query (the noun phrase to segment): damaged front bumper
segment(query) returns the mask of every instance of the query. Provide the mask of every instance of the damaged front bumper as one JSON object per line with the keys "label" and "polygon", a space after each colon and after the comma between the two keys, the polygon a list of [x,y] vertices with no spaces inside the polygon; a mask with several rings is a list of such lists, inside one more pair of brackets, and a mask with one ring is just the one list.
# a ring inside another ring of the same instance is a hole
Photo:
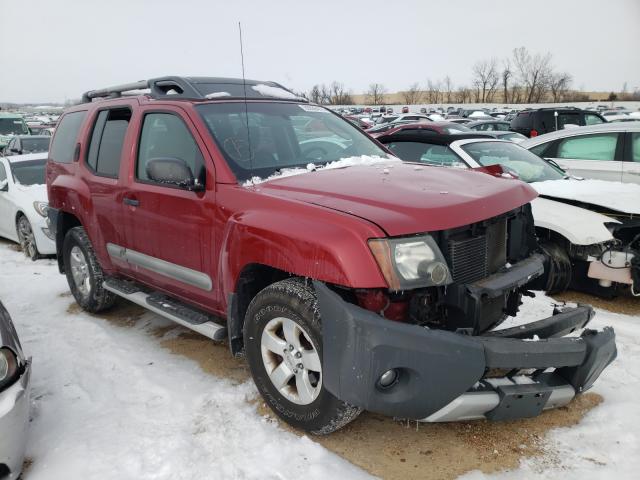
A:
{"label": "damaged front bumper", "polygon": [[[584,305],[562,311],[551,317],[519,327],[489,333],[483,336],[469,336],[447,331],[429,329],[414,325],[389,321],[374,313],[347,302],[321,282],[314,282],[323,324],[323,385],[334,395],[344,401],[371,411],[391,416],[427,421],[449,421],[482,418],[501,420],[536,416],[545,409],[565,405],[577,394],[587,390],[616,355],[615,334],[609,326],[601,332],[585,330],[580,337],[560,337],[584,327],[593,316],[593,308]],[[498,378],[487,378],[487,372],[498,369],[509,372]],[[543,339],[538,341],[526,341],[533,336]],[[393,382],[380,382],[384,378],[394,378]]]}

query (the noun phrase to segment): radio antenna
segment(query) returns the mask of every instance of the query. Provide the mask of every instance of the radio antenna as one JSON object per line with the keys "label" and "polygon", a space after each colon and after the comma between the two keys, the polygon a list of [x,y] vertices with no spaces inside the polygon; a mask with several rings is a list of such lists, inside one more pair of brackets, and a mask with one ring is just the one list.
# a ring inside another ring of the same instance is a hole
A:
{"label": "radio antenna", "polygon": [[247,137],[249,154],[250,176],[251,180],[253,180],[253,158],[249,125],[248,110],[247,94],[246,89],[246,82],[244,62],[243,47],[243,43],[241,22],[238,22],[239,32],[239,36],[241,59],[242,72],[245,115],[247,133]]}

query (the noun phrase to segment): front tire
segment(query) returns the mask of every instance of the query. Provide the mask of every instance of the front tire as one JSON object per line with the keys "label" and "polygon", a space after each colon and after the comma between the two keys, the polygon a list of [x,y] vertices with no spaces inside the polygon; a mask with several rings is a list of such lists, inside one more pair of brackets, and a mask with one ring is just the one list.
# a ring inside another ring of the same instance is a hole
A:
{"label": "front tire", "polygon": [[74,227],[67,232],[63,245],[63,258],[67,280],[71,291],[77,303],[85,310],[92,313],[97,313],[111,307],[116,299],[116,295],[103,288],[104,274],[88,237],[83,227]]}
{"label": "front tire", "polygon": [[25,215],[21,213],[16,223],[17,234],[21,248],[26,257],[34,261],[40,258],[40,255],[38,251],[34,233],[31,224]]}
{"label": "front tire", "polygon": [[255,384],[268,405],[281,418],[294,427],[316,434],[327,434],[339,429],[353,420],[360,414],[361,409],[341,401],[324,388],[322,381],[322,343],[321,324],[315,291],[301,279],[291,278],[273,284],[265,288],[251,301],[245,318],[244,333],[245,351]]}

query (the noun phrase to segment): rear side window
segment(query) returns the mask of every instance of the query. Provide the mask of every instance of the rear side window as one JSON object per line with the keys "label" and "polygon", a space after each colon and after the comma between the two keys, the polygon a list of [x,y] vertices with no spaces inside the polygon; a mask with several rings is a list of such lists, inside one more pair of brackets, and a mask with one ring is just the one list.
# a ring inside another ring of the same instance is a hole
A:
{"label": "rear side window", "polygon": [[530,127],[531,117],[530,112],[522,112],[517,114],[515,118],[511,121],[511,128],[518,128],[525,129]]}
{"label": "rear side window", "polygon": [[632,160],[635,162],[640,162],[640,133],[633,133],[632,136]]}
{"label": "rear side window", "polygon": [[603,123],[603,119],[598,116],[598,115],[586,113],[585,116],[585,125],[590,125],[599,124]]}
{"label": "rear side window", "polygon": [[614,133],[598,134],[574,137],[568,138],[561,141],[558,146],[557,157],[559,158],[589,160],[614,160],[617,144],[618,134]]}
{"label": "rear side window", "polygon": [[145,116],[139,144],[137,168],[137,178],[144,181],[151,182],[147,173],[147,164],[151,159],[166,158],[179,159],[184,161],[190,168],[194,176],[201,186],[205,184],[206,171],[204,165],[204,160],[195,140],[183,120],[176,115],[167,113],[150,113]]}
{"label": "rear side window", "polygon": [[109,177],[117,178],[119,173],[123,145],[131,114],[130,109],[112,109],[100,111],[96,119],[93,130],[87,158],[87,164],[97,175]]}
{"label": "rear side window", "polygon": [[78,138],[78,134],[86,115],[87,111],[71,112],[64,115],[57,127],[53,141],[50,148],[49,157],[52,161],[62,163],[71,163],[74,159],[75,146]]}

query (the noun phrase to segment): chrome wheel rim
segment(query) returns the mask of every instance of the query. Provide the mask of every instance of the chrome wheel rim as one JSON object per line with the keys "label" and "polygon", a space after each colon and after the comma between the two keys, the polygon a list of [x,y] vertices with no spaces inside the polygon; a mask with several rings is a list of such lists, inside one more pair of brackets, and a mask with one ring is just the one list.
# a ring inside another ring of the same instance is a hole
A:
{"label": "chrome wheel rim", "polygon": [[79,292],[85,297],[87,297],[91,291],[90,277],[88,263],[82,250],[77,246],[73,246],[70,252],[70,268],[74,282]]}
{"label": "chrome wheel rim", "polygon": [[308,333],[297,323],[289,318],[278,317],[269,321],[262,332],[261,341],[261,351],[263,363],[267,374],[275,388],[288,400],[299,405],[307,405],[313,402],[318,396],[321,390],[322,382],[322,369],[319,354],[317,349]]}
{"label": "chrome wheel rim", "polygon": [[22,216],[18,223],[18,232],[19,242],[22,250],[25,255],[29,258],[35,258],[37,250],[35,241],[35,237],[32,230],[30,223],[26,217]]}

